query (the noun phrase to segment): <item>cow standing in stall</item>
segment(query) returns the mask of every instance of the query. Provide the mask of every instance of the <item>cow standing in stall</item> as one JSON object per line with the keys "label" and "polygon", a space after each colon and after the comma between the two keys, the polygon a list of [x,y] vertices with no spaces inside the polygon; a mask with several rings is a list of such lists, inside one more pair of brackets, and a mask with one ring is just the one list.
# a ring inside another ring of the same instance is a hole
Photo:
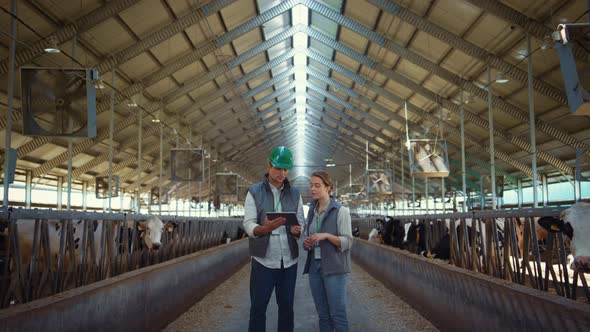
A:
{"label": "cow standing in stall", "polygon": [[579,202],[568,208],[562,211],[559,219],[553,217],[545,218],[543,221],[539,220],[539,223],[542,227],[551,232],[562,232],[571,240],[570,245],[571,252],[567,257],[567,263],[569,267],[577,271],[585,273],[590,272],[590,241],[587,240],[590,236],[590,203]]}
{"label": "cow standing in stall", "polygon": [[352,232],[353,237],[359,238],[360,236],[360,230],[359,226],[358,226],[354,227],[354,228]]}
{"label": "cow standing in stall", "polygon": [[378,219],[376,220],[379,225],[379,229],[381,232],[384,244],[398,248],[402,248],[403,241],[405,236],[405,231],[401,221],[388,216],[383,219]]}
{"label": "cow standing in stall", "polygon": [[[539,246],[540,252],[544,252],[546,243],[546,240],[548,236],[548,231],[540,224],[545,224],[550,223],[553,217],[534,217],[533,220],[534,228]],[[524,257],[524,241],[525,223],[520,218],[516,218],[516,231],[518,247],[520,257]],[[529,251],[527,254],[531,254]]]}
{"label": "cow standing in stall", "polygon": [[[404,248],[412,252],[431,258],[449,260],[451,255],[451,238],[448,231],[450,228],[450,223],[447,219],[445,223],[445,234],[438,242],[433,243],[432,250],[428,251],[426,245],[426,224],[411,224],[408,230],[404,243]],[[487,232],[484,226],[480,231],[478,223],[474,224],[470,218],[465,218],[467,245],[469,246],[476,245],[481,250],[487,242]],[[504,237],[503,224],[499,222],[495,219],[498,239],[501,250]],[[457,240],[460,241],[464,237],[461,225],[457,223],[456,228]],[[472,233],[475,228],[475,235],[476,243],[472,244]],[[430,230],[432,235],[432,223],[429,223]]]}
{"label": "cow standing in stall", "polygon": [[[85,259],[86,264],[96,265],[101,263],[101,252],[105,244],[113,244],[104,248],[107,257],[115,257],[119,252],[116,247],[116,225],[111,229],[102,229],[106,221],[89,220],[85,222],[81,220],[66,222],[58,220],[46,220],[47,232],[41,232],[43,223],[38,224],[36,244],[34,239],[35,235],[35,220],[29,219],[18,219],[16,223],[19,247],[19,255],[20,261],[15,261],[16,257],[12,251],[9,265],[11,273],[11,280],[15,283],[17,279],[16,272],[17,264],[21,265],[21,273],[27,276],[29,271],[38,271],[42,269],[46,271],[56,271],[61,263],[66,271],[72,266],[81,266],[84,247],[83,242],[90,243],[92,237],[93,246],[87,244]],[[144,248],[148,251],[157,251],[161,246],[161,241],[165,225],[158,217],[152,216],[145,221],[137,222],[138,235]],[[61,244],[62,233],[64,232],[63,255],[58,261]],[[134,226],[134,221],[126,221],[125,228]],[[105,240],[103,236],[112,236],[111,241]],[[85,233],[85,226],[89,228]],[[36,261],[31,261],[34,256]],[[33,268],[30,263],[35,263]],[[46,240],[40,240],[44,236]],[[128,233],[123,230],[122,234]]]}
{"label": "cow standing in stall", "polygon": [[383,239],[381,231],[378,229],[373,228],[370,232],[368,237],[368,241],[377,243],[381,244],[383,243]]}

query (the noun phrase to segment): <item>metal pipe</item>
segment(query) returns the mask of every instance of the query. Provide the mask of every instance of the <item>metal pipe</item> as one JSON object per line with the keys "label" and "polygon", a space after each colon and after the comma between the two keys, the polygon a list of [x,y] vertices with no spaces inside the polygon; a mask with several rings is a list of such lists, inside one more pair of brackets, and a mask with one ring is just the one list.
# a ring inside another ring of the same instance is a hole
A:
{"label": "metal pipe", "polygon": [[[69,136],[68,141],[68,160],[67,183],[67,210],[70,210],[71,206],[72,177],[73,148],[73,138]],[[72,39],[72,67],[76,66],[75,65],[77,36],[75,34]],[[70,117],[68,121],[68,130],[71,132],[73,124],[73,119]]]}
{"label": "metal pipe", "polygon": [[158,203],[159,215],[162,215],[162,188],[163,166],[163,127],[162,122],[158,123],[159,127],[159,137],[160,141],[159,154],[159,167],[158,188]]}
{"label": "metal pipe", "polygon": [[32,173],[31,169],[26,171],[25,194],[25,207],[27,208],[31,208],[32,202]]}
{"label": "metal pipe", "polygon": [[462,206],[463,206],[462,212],[467,212],[467,199],[466,176],[466,170],[465,147],[465,134],[464,111],[463,90],[461,90],[460,99],[461,99],[460,116],[460,129],[461,151],[461,174],[462,182],[463,202]]}
{"label": "metal pipe", "polygon": [[[188,181],[188,215],[190,218],[191,214],[191,209],[192,209],[191,205],[192,201],[191,190],[191,182],[193,181]],[[189,148],[191,147],[192,137],[192,130],[193,129],[189,128]],[[188,171],[189,179],[192,179],[192,174],[190,166]],[[202,158],[205,158],[205,155],[201,144],[201,154]],[[199,183],[199,187],[202,180],[202,178],[200,182]],[[204,165],[204,162],[203,164],[200,165]]]}
{"label": "metal pipe", "polygon": [[3,206],[8,208],[9,196],[8,198],[9,190],[9,160],[11,144],[12,125],[12,121],[14,105],[14,91],[15,69],[15,55],[17,35],[17,27],[16,23],[17,11],[17,0],[12,0],[12,7],[11,30],[10,53],[10,63],[9,72],[10,70],[8,89],[8,110],[6,116],[7,125],[5,131],[5,148],[4,169]]}
{"label": "metal pipe", "polygon": [[[137,107],[138,117],[138,144],[137,167],[138,175],[137,186],[136,209],[136,213],[139,214],[141,213],[141,201],[140,197],[141,191],[141,175],[142,169],[141,171],[142,161],[142,110],[141,106]],[[141,99],[140,97],[140,101],[139,105],[141,105]],[[149,210],[149,203],[148,208]],[[140,96],[141,97],[141,93]]]}
{"label": "metal pipe", "polygon": [[366,161],[366,171],[370,170],[369,169],[369,143],[367,139],[366,141],[365,151]]}
{"label": "metal pipe", "polygon": [[415,192],[415,178],[416,177],[412,176],[412,202],[413,200],[412,213],[415,214],[416,214],[416,209]]}
{"label": "metal pipe", "polygon": [[400,143],[401,145],[400,149],[401,159],[401,177],[402,197],[401,201],[402,203],[402,211],[405,216],[405,206],[406,202],[405,191],[405,185],[404,164],[404,147],[405,149],[404,143],[402,139],[400,139]]}
{"label": "metal pipe", "polygon": [[542,186],[543,202],[543,206],[547,206],[548,204],[548,181],[547,176],[546,174],[542,174],[541,179],[542,177]]}
{"label": "metal pipe", "polygon": [[527,42],[527,52],[528,56],[527,63],[527,70],[528,74],[527,83],[528,92],[529,110],[529,122],[531,153],[532,182],[533,196],[533,207],[538,208],[538,191],[537,193],[538,185],[537,162],[536,132],[535,134],[535,114],[534,109],[533,86],[533,73],[531,47],[531,38],[528,32],[526,36]]}
{"label": "metal pipe", "polygon": [[[111,105],[109,117],[109,155],[108,178],[108,212],[112,212],[111,208],[112,208],[111,202],[112,198],[112,190],[113,168],[113,155],[114,123],[115,101],[115,92],[114,88],[111,91]],[[115,87],[115,83],[116,69],[113,69],[111,73],[111,86]]]}
{"label": "metal pipe", "polygon": [[485,195],[483,183],[484,183],[484,177],[482,174],[480,177],[480,205],[481,203],[480,209],[483,210],[484,210],[485,206]]}
{"label": "metal pipe", "polygon": [[426,214],[430,213],[429,212],[429,184],[428,177],[426,177],[424,178],[425,192],[425,202]]}
{"label": "metal pipe", "polygon": [[[445,212],[445,178],[443,177],[441,177],[441,186],[442,210],[443,215]],[[435,208],[436,210],[436,205]]]}
{"label": "metal pipe", "polygon": [[82,204],[83,210],[86,210],[87,208],[87,203],[88,187],[88,183],[87,181],[83,181],[82,184]]}
{"label": "metal pipe", "polygon": [[62,176],[58,176],[57,179],[57,209],[60,210],[62,209],[62,196],[63,182],[63,178]]}
{"label": "metal pipe", "polygon": [[517,191],[518,207],[521,208],[522,208],[523,202],[523,192],[522,181],[523,180],[519,179],[517,181]]}
{"label": "metal pipe", "polygon": [[496,209],[496,187],[495,174],[494,137],[494,131],[492,101],[492,87],[491,72],[491,68],[488,64],[487,68],[488,88],[488,110],[489,132],[489,139],[490,171],[491,181],[492,203],[491,208],[492,210]]}
{"label": "metal pipe", "polygon": [[577,148],[576,151],[575,177],[574,186],[574,200],[577,202],[581,201],[581,179],[582,181],[581,172],[581,164],[583,151],[581,148]]}

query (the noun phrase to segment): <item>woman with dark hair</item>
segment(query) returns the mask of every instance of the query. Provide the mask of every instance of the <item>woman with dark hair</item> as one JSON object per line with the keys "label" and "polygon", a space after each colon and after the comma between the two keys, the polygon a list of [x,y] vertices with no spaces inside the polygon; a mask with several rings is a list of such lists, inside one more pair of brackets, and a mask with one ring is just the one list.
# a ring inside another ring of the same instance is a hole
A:
{"label": "woman with dark hair", "polygon": [[348,331],[349,327],[346,310],[346,286],[350,269],[350,250],[352,243],[351,219],[349,209],[345,207],[330,195],[333,188],[333,182],[329,174],[325,171],[317,171],[311,174],[310,182],[312,199],[305,231],[304,247],[308,252],[304,273],[309,273],[309,280],[311,291],[319,318],[320,332],[333,331]]}

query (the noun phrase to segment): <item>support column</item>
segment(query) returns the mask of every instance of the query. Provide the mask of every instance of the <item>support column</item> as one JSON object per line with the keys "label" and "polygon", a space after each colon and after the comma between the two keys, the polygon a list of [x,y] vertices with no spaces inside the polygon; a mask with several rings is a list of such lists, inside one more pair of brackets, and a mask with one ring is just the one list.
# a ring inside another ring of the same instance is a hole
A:
{"label": "support column", "polygon": [[58,178],[57,176],[57,210],[61,210],[62,208],[62,200],[63,182],[63,177],[59,176]]}
{"label": "support column", "polygon": [[535,113],[534,109],[533,86],[533,75],[531,47],[531,38],[527,31],[526,40],[527,38],[527,52],[528,56],[527,63],[527,74],[528,72],[527,81],[528,98],[529,108],[529,129],[530,133],[531,155],[531,164],[533,176],[532,180],[533,198],[533,207],[538,208],[538,185],[537,162],[536,134],[535,131]]}
{"label": "support column", "polygon": [[[445,205],[446,207],[445,198],[445,178],[443,177],[441,177],[441,193],[442,201],[441,199],[442,205],[442,212],[444,215],[445,211]],[[436,205],[435,208],[436,210]]]}
{"label": "support column", "polygon": [[17,35],[17,0],[12,0],[12,7],[11,30],[10,53],[9,75],[8,92],[8,110],[6,114],[6,120],[7,124],[5,130],[5,145],[4,172],[3,195],[3,206],[8,208],[9,196],[9,166],[8,168],[11,144],[12,124],[14,96],[15,66],[15,55]]}
{"label": "support column", "polygon": [[[495,169],[495,159],[494,152],[495,154],[494,141],[494,130],[493,119],[492,96],[492,90],[491,69],[489,64],[487,68],[488,88],[488,113],[489,129],[490,167],[491,184],[492,202],[491,209],[494,210],[496,209],[496,192]],[[485,204],[482,204],[482,210],[483,208]],[[485,203],[485,195],[483,200]]]}
{"label": "support column", "polygon": [[405,148],[404,144],[403,139],[400,139],[401,147],[400,146],[401,162],[401,177],[402,197],[401,201],[402,205],[402,214],[405,215],[406,209],[406,205],[407,203],[405,193],[405,186],[404,165],[404,148]]}
{"label": "support column", "polygon": [[83,181],[82,184],[82,206],[83,210],[87,210],[87,201],[88,189],[88,185],[87,181]]}
{"label": "support column", "polygon": [[159,130],[159,135],[160,135],[159,139],[160,143],[159,150],[159,165],[158,188],[158,207],[159,215],[162,215],[162,208],[163,192],[162,188],[163,168],[163,126],[161,122],[158,122]]}
{"label": "support column", "polygon": [[467,198],[466,176],[466,169],[465,146],[465,141],[464,114],[464,110],[463,91],[461,91],[460,121],[460,129],[461,151],[461,171],[462,185],[463,197],[462,212],[467,212],[467,203],[468,197]]}
{"label": "support column", "polygon": [[482,174],[480,177],[480,210],[484,210],[485,208],[485,193],[483,184],[484,182],[484,178]]}
{"label": "support column", "polygon": [[415,178],[416,177],[412,176],[412,199],[413,203],[412,208],[412,212],[415,216],[416,212],[416,205],[415,188]]}
{"label": "support column", "polygon": [[543,202],[543,206],[545,206],[545,208],[548,204],[548,181],[547,176],[546,174],[542,174],[541,178],[542,180],[542,186]]}
{"label": "support column", "polygon": [[25,207],[27,208],[31,208],[32,206],[32,178],[33,178],[31,169],[26,171],[25,188]]}
{"label": "support column", "polygon": [[425,192],[425,197],[426,203],[425,201],[426,214],[430,213],[429,212],[429,184],[428,177],[426,177],[424,178]]}
{"label": "support column", "polygon": [[523,192],[522,181],[521,179],[517,179],[517,193],[518,207],[521,208],[522,208],[523,204]]}
{"label": "support column", "polygon": [[135,213],[140,214],[141,212],[141,200],[140,196],[141,192],[141,177],[142,169],[141,171],[142,163],[142,137],[143,139],[142,130],[142,108],[137,106],[136,110],[138,113],[138,140],[137,163],[137,186],[136,205],[136,209]]}
{"label": "support column", "polygon": [[577,202],[581,201],[582,197],[581,190],[581,164],[583,156],[583,151],[581,148],[577,148],[576,151],[575,177],[574,182],[574,200]]}

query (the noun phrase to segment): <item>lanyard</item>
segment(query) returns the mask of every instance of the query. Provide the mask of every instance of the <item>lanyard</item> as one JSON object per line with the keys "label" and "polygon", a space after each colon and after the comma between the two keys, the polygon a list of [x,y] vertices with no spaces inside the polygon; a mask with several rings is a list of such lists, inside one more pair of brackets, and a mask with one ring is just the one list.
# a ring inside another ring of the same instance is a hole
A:
{"label": "lanyard", "polygon": [[320,218],[319,218],[320,216],[318,211],[317,209],[315,214],[316,218],[316,233],[319,233],[320,227]]}
{"label": "lanyard", "polygon": [[278,199],[276,204],[275,205],[274,211],[277,212],[283,212],[278,210],[281,208],[280,193],[279,194],[279,199]]}

